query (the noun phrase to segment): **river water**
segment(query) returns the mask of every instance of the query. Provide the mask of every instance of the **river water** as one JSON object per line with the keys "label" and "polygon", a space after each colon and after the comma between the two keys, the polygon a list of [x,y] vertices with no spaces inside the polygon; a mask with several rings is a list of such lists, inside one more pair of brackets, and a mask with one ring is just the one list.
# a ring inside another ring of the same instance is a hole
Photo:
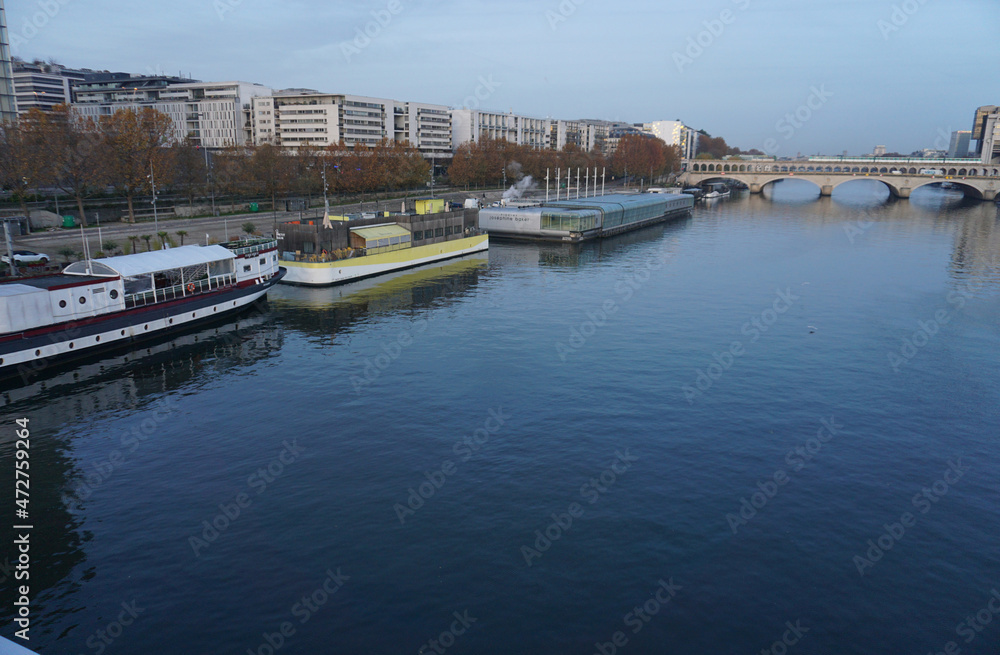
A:
{"label": "river water", "polygon": [[[690,217],[581,247],[495,242],[486,254],[333,289],[276,288],[267,304],[244,316],[135,351],[96,358],[4,392],[0,435],[0,483],[13,489],[15,419],[28,418],[31,431],[31,648],[42,653],[719,653],[928,653],[953,643],[964,653],[995,653],[1000,640],[999,597],[1000,221],[996,204],[967,201],[953,191],[924,188],[907,201],[890,201],[878,183],[856,182],[823,199],[810,184],[788,180],[759,195],[699,205]],[[1,635],[14,638],[13,519],[3,522]]]}

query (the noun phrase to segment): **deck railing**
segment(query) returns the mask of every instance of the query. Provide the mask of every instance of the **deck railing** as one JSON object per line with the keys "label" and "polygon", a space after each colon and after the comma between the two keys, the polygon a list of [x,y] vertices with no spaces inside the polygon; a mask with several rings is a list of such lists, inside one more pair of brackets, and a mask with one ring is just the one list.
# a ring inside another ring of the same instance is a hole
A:
{"label": "deck railing", "polygon": [[236,276],[232,274],[227,274],[196,281],[187,282],[183,284],[171,286],[125,296],[125,309],[130,309],[192,296],[221,288],[232,286],[236,283]]}

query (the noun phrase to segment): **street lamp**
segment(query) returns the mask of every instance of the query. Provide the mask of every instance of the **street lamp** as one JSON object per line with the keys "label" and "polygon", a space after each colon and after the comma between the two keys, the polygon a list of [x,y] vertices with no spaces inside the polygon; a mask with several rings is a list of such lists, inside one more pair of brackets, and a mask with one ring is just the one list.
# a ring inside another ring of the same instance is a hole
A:
{"label": "street lamp", "polygon": [[151,203],[153,208],[154,218],[154,230],[158,232],[158,220],[156,206],[156,192],[155,181],[153,173],[153,165],[151,160],[150,165],[150,173],[148,177],[151,183],[152,195]]}

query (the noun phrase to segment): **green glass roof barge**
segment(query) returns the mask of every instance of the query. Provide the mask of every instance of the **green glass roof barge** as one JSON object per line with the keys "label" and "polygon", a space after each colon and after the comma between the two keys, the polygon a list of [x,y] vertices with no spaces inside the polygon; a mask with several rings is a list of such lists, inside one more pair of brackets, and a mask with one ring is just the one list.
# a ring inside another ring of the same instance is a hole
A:
{"label": "green glass roof barge", "polygon": [[516,208],[498,207],[482,208],[479,214],[479,227],[489,232],[491,236],[519,239],[576,242],[613,235],[688,214],[693,206],[694,196],[686,194],[638,193],[634,194],[612,194],[587,198],[543,203],[537,206]]}

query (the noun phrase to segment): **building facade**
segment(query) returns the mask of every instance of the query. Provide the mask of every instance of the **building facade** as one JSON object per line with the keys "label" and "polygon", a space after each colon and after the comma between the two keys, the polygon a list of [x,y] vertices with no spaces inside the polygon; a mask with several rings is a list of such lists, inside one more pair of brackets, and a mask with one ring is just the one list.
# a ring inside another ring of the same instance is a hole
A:
{"label": "building facade", "polygon": [[463,108],[450,110],[452,125],[452,149],[456,150],[462,144],[471,141],[477,141],[482,138],[503,139],[519,145],[526,145],[538,149],[550,147],[551,138],[550,131],[551,120],[543,119],[496,111]]}
{"label": "building facade", "polygon": [[697,154],[698,132],[679,121],[655,121],[648,123],[644,123],[641,129],[659,138],[669,145],[674,145],[680,148],[682,158],[691,159]]}
{"label": "building facade", "polygon": [[967,158],[969,154],[971,131],[954,131],[951,135],[950,144],[947,153],[947,158]]}
{"label": "building facade", "polygon": [[123,73],[100,73],[88,76],[85,81],[75,86],[73,108],[79,115],[96,119],[126,108],[136,109],[150,107],[168,115],[173,122],[173,139],[179,141],[190,139],[198,145],[209,148],[245,145],[252,141],[251,102],[254,97],[272,94],[272,89],[259,84],[238,81],[216,82],[198,82],[182,78],[152,77],[133,77]]}
{"label": "building facade", "polygon": [[373,146],[385,139],[412,145],[428,158],[451,157],[452,125],[450,112],[446,106],[343,94],[329,94],[307,89],[289,89],[253,99],[251,110],[253,140],[255,144],[270,143],[287,148],[310,146],[321,148],[343,142],[348,146],[362,145]]}
{"label": "building facade", "polygon": [[975,156],[980,158],[984,164],[993,164],[1000,163],[1000,106],[980,106],[976,112],[971,138],[977,141]]}
{"label": "building facade", "polygon": [[16,100],[16,109],[19,116],[33,108],[48,112],[58,104],[70,104],[73,100],[73,85],[84,81],[88,71],[67,68],[62,66],[38,61],[30,62],[15,60],[13,64],[13,78]]}

